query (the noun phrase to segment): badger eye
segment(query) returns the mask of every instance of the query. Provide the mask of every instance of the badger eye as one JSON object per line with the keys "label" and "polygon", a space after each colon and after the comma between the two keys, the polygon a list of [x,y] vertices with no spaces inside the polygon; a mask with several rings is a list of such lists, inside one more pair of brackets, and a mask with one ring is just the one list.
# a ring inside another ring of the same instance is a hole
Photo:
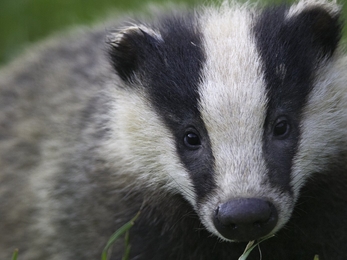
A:
{"label": "badger eye", "polygon": [[284,118],[279,118],[279,119],[275,125],[273,129],[273,132],[274,136],[279,137],[284,137],[289,133],[290,127],[288,121]]}
{"label": "badger eye", "polygon": [[193,132],[187,132],[184,137],[184,142],[185,146],[191,149],[198,149],[200,147],[201,143],[199,135]]}

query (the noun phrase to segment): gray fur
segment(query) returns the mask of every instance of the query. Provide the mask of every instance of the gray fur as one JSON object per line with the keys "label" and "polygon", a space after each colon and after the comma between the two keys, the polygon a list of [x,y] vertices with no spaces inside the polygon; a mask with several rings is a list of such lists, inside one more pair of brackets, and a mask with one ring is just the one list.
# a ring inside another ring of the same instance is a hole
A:
{"label": "gray fur", "polygon": [[[114,214],[108,210],[118,198],[117,194],[110,195],[105,167],[100,159],[93,153],[104,130],[96,129],[103,119],[96,115],[104,112],[99,109],[107,109],[107,97],[98,94],[105,89],[105,82],[111,80],[113,74],[107,61],[104,41],[106,32],[102,29],[84,33],[80,31],[73,32],[69,37],[53,39],[34,50],[28,51],[24,58],[18,59],[1,71],[0,78],[1,93],[0,98],[0,138],[1,144],[0,155],[1,175],[0,198],[0,229],[2,234],[0,238],[0,259],[8,259],[15,247],[19,248],[21,259],[72,259],[72,253],[66,247],[66,243],[72,244],[80,254],[81,241],[97,241],[96,247],[83,247],[84,254],[94,259],[99,255],[100,247],[104,245],[113,230],[108,225],[112,223]],[[95,224],[82,234],[76,232],[73,238],[61,228],[58,235],[51,225],[61,225],[75,229],[80,229],[81,223],[91,221]],[[92,173],[105,172],[102,176]],[[97,106],[102,101],[106,106]]]}

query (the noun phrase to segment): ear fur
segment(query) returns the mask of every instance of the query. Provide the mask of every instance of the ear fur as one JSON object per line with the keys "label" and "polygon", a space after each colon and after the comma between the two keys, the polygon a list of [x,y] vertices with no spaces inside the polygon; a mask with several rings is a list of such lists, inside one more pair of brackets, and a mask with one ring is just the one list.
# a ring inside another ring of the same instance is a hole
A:
{"label": "ear fur", "polygon": [[108,42],[110,46],[109,52],[113,66],[121,79],[125,81],[129,81],[136,72],[139,67],[144,61],[145,57],[144,53],[149,53],[156,49],[157,46],[162,40],[160,33],[150,28],[143,25],[134,25],[125,28],[116,33],[110,34],[108,38]]}
{"label": "ear fur", "polygon": [[336,49],[341,38],[342,30],[342,24],[340,20],[340,16],[341,8],[335,3],[323,0],[303,0],[292,6],[287,15],[287,28],[291,28],[291,30],[295,30],[297,37],[300,37],[304,41],[311,44],[310,48],[312,48],[316,53],[316,57],[319,59],[331,57]]}

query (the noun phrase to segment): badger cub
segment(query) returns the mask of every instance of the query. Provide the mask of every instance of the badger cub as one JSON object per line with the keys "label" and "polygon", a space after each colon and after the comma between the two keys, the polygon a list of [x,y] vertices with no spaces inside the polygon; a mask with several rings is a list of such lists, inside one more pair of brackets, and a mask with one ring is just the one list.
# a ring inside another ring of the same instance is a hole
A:
{"label": "badger cub", "polygon": [[[105,30],[104,26],[47,41],[1,70],[0,79],[0,259],[10,259],[13,249],[18,248],[22,260],[99,259],[103,248],[113,232],[141,211],[140,215],[130,232],[130,259],[154,260],[159,259],[226,260],[238,259],[248,242],[273,235],[252,252],[248,259],[313,259],[316,254],[321,259],[347,259],[347,61],[339,44],[341,36],[340,5],[324,0],[302,0],[291,5],[281,5],[261,8],[254,5],[225,2],[218,6],[207,6],[191,11],[169,12],[149,21],[126,23]],[[124,242],[120,240],[114,246],[111,259],[120,259],[124,250]]]}

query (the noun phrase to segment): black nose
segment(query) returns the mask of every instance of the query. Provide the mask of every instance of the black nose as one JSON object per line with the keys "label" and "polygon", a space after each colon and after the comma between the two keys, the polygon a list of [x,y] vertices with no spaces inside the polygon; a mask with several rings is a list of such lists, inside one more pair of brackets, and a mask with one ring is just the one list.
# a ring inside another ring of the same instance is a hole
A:
{"label": "black nose", "polygon": [[239,199],[234,199],[222,204],[216,209],[214,219],[214,224],[219,233],[225,238],[236,241],[252,241],[268,235],[276,225],[278,218],[277,212],[273,204],[266,200],[255,198],[241,198]]}

